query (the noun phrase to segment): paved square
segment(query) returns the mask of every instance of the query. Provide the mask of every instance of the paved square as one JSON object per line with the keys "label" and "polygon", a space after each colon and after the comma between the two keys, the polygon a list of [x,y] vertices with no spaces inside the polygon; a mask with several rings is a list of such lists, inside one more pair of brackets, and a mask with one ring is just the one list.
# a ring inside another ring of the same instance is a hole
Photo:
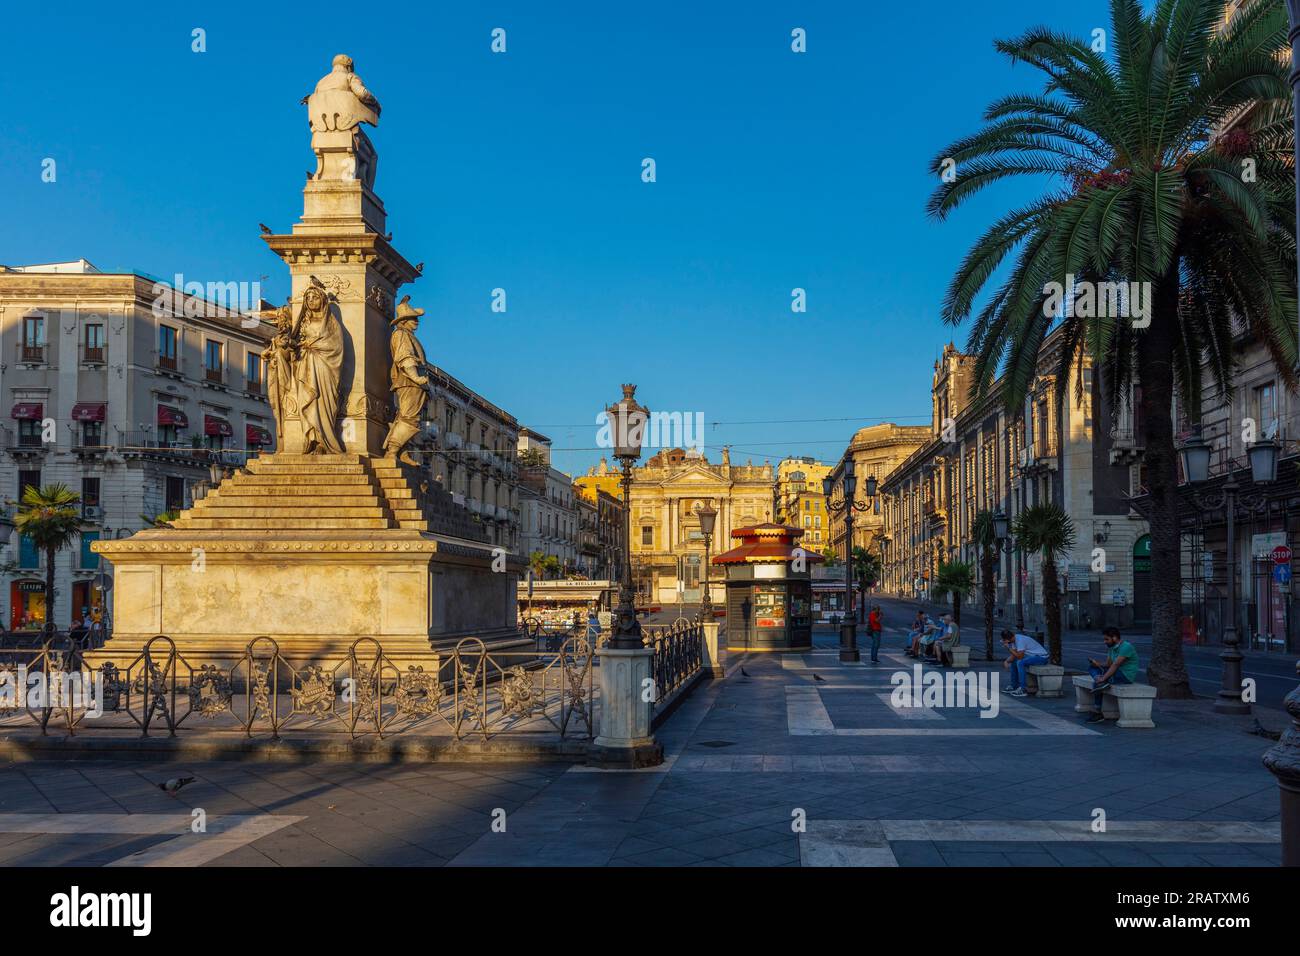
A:
{"label": "paved square", "polygon": [[[829,645],[802,656],[732,656],[726,680],[704,682],[658,732],[669,757],[661,768],[610,772],[560,763],[388,764],[214,762],[191,765],[105,761],[12,763],[0,769],[0,863],[8,865],[274,865],[983,866],[1276,865],[1279,861],[1277,787],[1259,761],[1270,742],[1248,733],[1251,720],[1214,715],[1209,700],[1156,702],[1154,731],[1081,724],[1070,697],[1053,700],[998,698],[997,716],[984,718],[975,707],[893,707],[891,676],[914,663],[897,652],[902,636],[891,631],[881,665],[842,665]],[[181,769],[198,779],[173,798],[155,786]],[[207,833],[191,833],[192,810],[206,812]],[[986,680],[1002,678],[1001,670],[977,663]],[[1264,722],[1280,727],[1281,712],[1264,711]]]}

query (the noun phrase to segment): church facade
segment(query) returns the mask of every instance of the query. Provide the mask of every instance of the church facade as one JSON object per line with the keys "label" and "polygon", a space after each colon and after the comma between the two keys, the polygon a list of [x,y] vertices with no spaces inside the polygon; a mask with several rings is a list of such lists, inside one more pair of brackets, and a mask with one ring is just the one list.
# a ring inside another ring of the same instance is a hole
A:
{"label": "church facade", "polygon": [[[707,504],[718,511],[710,552],[713,556],[732,548],[731,531],[772,520],[775,477],[773,465],[732,465],[729,453],[724,447],[719,463],[710,462],[702,453],[674,448],[662,450],[635,469],[630,493],[631,561],[638,602],[661,605],[698,603],[703,598],[705,543],[696,512]],[[713,603],[720,606],[723,600],[723,576],[716,569],[709,574]]]}

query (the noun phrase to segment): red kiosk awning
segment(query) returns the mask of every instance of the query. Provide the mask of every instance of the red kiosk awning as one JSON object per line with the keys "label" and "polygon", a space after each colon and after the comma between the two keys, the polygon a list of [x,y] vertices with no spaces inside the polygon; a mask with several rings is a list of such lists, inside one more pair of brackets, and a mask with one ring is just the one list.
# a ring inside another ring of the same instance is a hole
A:
{"label": "red kiosk awning", "polygon": [[38,420],[43,418],[43,403],[18,403],[13,407],[12,414],[12,418],[19,420]]}
{"label": "red kiosk awning", "polygon": [[246,424],[246,444],[250,446],[269,446],[272,442],[272,437],[270,431],[260,426],[252,424]]}
{"label": "red kiosk awning", "polygon": [[73,421],[84,422],[96,422],[103,423],[106,418],[106,403],[78,403],[73,406],[71,417]]}
{"label": "red kiosk awning", "polygon": [[233,429],[228,420],[217,416],[209,415],[204,415],[204,434],[211,436],[231,437],[234,434]]}
{"label": "red kiosk awning", "polygon": [[188,419],[184,412],[179,409],[170,406],[162,405],[158,406],[157,424],[160,426],[169,426],[179,428],[188,428]]}

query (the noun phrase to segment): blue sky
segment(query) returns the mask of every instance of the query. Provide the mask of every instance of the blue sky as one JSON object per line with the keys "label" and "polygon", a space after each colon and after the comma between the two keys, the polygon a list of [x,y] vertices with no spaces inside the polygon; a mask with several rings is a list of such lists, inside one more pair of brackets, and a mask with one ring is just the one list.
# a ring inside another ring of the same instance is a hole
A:
{"label": "blue sky", "polygon": [[[7,115],[0,136],[0,263],[17,264],[87,257],[102,269],[217,281],[262,281],[265,297],[278,302],[288,293],[287,271],[258,238],[259,221],[285,233],[300,214],[303,173],[314,166],[301,99],[343,51],[384,106],[380,127],[369,132],[379,154],[377,183],[397,249],[426,270],[409,292],[426,311],[421,333],[430,359],[555,441],[557,465],[578,473],[597,460],[595,415],[630,380],[651,409],[704,413],[709,456],[729,442],[734,462],[804,454],[837,458],[855,427],[877,421],[928,422],[931,364],[946,341],[965,337],[937,319],[942,290],[966,247],[996,212],[1023,197],[1024,185],[993,189],[942,225],[925,218],[929,160],[945,143],[976,128],[984,106],[999,94],[1040,89],[1039,74],[998,57],[991,42],[1041,23],[1082,36],[1107,23],[1105,0],[1001,0],[997,4],[817,2],[564,2],[367,5],[321,1],[314,4],[176,3],[13,5],[6,11],[0,91]],[[794,287],[807,289],[807,313],[789,310]],[[789,49],[794,27],[807,30],[807,54]],[[490,32],[507,30],[507,53],[490,52]],[[490,311],[492,288],[507,292],[508,312]],[[644,157],[657,161],[657,183],[640,181]],[[45,157],[58,161],[56,183],[40,181]],[[206,30],[207,52],[191,52],[193,28]]]}

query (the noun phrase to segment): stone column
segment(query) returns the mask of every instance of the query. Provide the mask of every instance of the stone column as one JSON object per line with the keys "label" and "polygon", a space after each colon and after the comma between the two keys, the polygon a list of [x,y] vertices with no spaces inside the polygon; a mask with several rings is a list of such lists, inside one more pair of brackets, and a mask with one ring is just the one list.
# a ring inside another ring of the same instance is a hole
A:
{"label": "stone column", "polygon": [[[364,132],[357,128],[350,131],[316,135],[312,143],[324,135],[339,140],[323,151],[322,169],[305,183],[303,214],[290,235],[263,235],[263,239],[290,269],[295,316],[313,275],[326,287],[344,330],[345,348],[340,384],[339,433],[347,452],[382,455],[390,402],[389,320],[394,313],[396,291],[402,284],[414,281],[420,273],[388,243],[384,205],[366,180],[359,177],[351,163],[364,159],[373,164],[374,150]],[[293,451],[300,432],[296,418],[282,424],[286,448],[277,451]]]}
{"label": "stone column", "polygon": [[588,762],[597,765],[633,768],[655,766],[663,762],[662,746],[655,740],[651,729],[655,692],[651,678],[651,662],[654,652],[649,648],[618,649],[606,647],[599,652],[600,699],[599,712],[599,732],[589,751]]}
{"label": "stone column", "polygon": [[703,633],[703,650],[704,654],[703,667],[711,679],[725,679],[725,668],[719,654],[719,640],[720,624],[715,620],[709,620],[702,623]]}

